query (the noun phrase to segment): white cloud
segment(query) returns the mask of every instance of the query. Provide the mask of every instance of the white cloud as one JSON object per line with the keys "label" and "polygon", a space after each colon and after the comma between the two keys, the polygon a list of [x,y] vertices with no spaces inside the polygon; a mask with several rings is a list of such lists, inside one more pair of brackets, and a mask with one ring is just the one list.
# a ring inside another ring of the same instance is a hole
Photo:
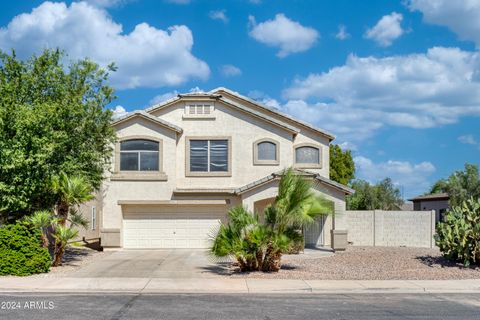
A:
{"label": "white cloud", "polygon": [[[167,92],[159,95],[157,95],[150,100],[149,102],[149,106],[155,105],[161,103],[165,101],[174,98],[179,94],[181,93],[176,90],[172,90],[174,91]],[[200,92],[205,92],[197,86],[198,87],[194,87],[189,90],[189,93]]]}
{"label": "white cloud", "polygon": [[209,12],[209,17],[214,20],[219,20],[225,23],[228,23],[229,20],[226,14],[226,10],[214,10]]}
{"label": "white cloud", "polygon": [[165,101],[173,98],[177,96],[180,93],[176,90],[168,92],[167,92],[163,94],[157,95],[150,100],[149,102],[149,106],[155,105]]}
{"label": "white cloud", "polygon": [[436,170],[435,166],[430,162],[411,163],[407,161],[389,160],[385,162],[375,162],[368,158],[361,156],[355,156],[354,160],[357,170],[356,174],[357,178],[366,180],[371,183],[375,183],[387,177],[391,178],[394,184],[402,189],[407,197],[414,196],[425,192],[430,187],[431,183],[429,179]]}
{"label": "white cloud", "polygon": [[463,135],[458,137],[458,141],[463,144],[467,144],[477,146],[475,145],[479,145],[479,143],[475,138],[473,135],[469,134],[465,135]]}
{"label": "white cloud", "polygon": [[466,144],[474,147],[479,150],[480,150],[480,141],[479,141],[471,134],[466,134],[468,135],[463,135],[458,137],[458,141],[463,144]]}
{"label": "white cloud", "polygon": [[425,54],[415,54],[382,58],[349,56],[345,65],[333,68],[321,74],[312,74],[304,79],[298,79],[282,93],[289,101],[281,107],[296,116],[330,130],[347,140],[360,140],[369,137],[378,129],[386,125],[400,126],[414,128],[430,128],[457,122],[460,117],[467,116],[480,115],[480,79],[478,69],[480,65],[480,57],[478,53],[465,51],[455,48],[434,47]]}
{"label": "white cloud", "polygon": [[259,23],[256,22],[254,16],[249,16],[249,35],[257,41],[272,47],[277,47],[280,49],[277,54],[278,57],[282,58],[291,54],[305,51],[311,48],[319,38],[319,33],[313,28],[303,26],[299,23],[291,20],[283,14],[281,13],[276,15],[274,19]]}
{"label": "white cloud", "polygon": [[248,97],[265,105],[269,107],[274,108],[279,110],[283,108],[281,105],[276,99],[272,98],[268,95],[261,91],[257,90],[253,90],[248,93]]}
{"label": "white cloud", "polygon": [[358,146],[355,144],[348,141],[343,141],[345,142],[338,143],[342,150],[347,150],[356,151],[358,150]]}
{"label": "white cloud", "polygon": [[343,25],[339,25],[337,35],[336,33],[335,37],[340,40],[345,40],[349,38],[350,38],[351,35],[347,32],[346,28],[347,27]]}
{"label": "white cloud", "polygon": [[431,24],[446,26],[458,35],[463,40],[470,40],[476,43],[477,47],[480,47],[480,1],[476,0],[463,0],[459,1],[445,0],[409,0],[407,4],[411,11],[422,11],[424,21]]}
{"label": "white cloud", "polygon": [[367,30],[364,36],[369,39],[376,41],[380,45],[385,47],[391,45],[394,40],[401,36],[404,32],[401,26],[401,22],[403,18],[402,14],[394,12],[393,11],[390,15],[386,15],[381,18],[374,27]]}
{"label": "white cloud", "polygon": [[224,77],[232,77],[241,75],[242,73],[241,69],[233,65],[224,65],[220,67],[220,71]]}
{"label": "white cloud", "polygon": [[7,51],[14,47],[19,57],[27,57],[34,53],[38,53],[45,48],[58,47],[65,50],[74,59],[88,57],[102,65],[106,65],[111,62],[115,62],[119,70],[111,75],[112,84],[118,88],[157,87],[181,84],[192,79],[207,79],[210,71],[206,63],[192,55],[193,37],[189,28],[181,25],[171,27],[166,30],[157,29],[145,23],[140,23],[128,34],[123,33],[122,25],[113,21],[106,11],[84,2],[75,2],[68,6],[64,3],[45,2],[28,13],[21,14],[13,18],[7,26],[0,29],[0,48]]}
{"label": "white cloud", "polygon": [[123,106],[119,105],[118,105],[112,110],[113,114],[113,118],[118,118],[123,116],[127,114],[127,112]]}

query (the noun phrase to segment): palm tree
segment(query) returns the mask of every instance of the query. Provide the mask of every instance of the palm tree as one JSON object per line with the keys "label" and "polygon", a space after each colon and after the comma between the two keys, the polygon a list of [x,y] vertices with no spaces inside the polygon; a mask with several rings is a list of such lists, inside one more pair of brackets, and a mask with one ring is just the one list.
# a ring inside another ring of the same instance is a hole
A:
{"label": "palm tree", "polygon": [[303,241],[303,235],[301,231],[304,226],[315,222],[314,218],[316,215],[333,213],[330,204],[324,199],[315,195],[311,190],[311,183],[292,169],[287,169],[283,173],[279,183],[279,191],[274,203],[265,209],[265,223],[261,225],[257,216],[242,207],[236,207],[229,211],[229,223],[221,225],[220,229],[214,240],[211,252],[216,257],[234,256],[242,271],[260,270],[269,272],[279,270],[281,265],[281,257],[283,253],[288,252],[294,242],[299,240]]}
{"label": "palm tree", "polygon": [[211,252],[215,257],[224,257],[231,256],[235,258],[239,266],[241,271],[250,271],[257,270],[261,267],[263,259],[263,253],[266,243],[266,228],[259,223],[258,216],[256,216],[243,207],[239,206],[231,209],[229,212],[229,224],[222,224],[214,240]]}
{"label": "palm tree", "polygon": [[52,234],[55,239],[54,260],[52,265],[55,267],[61,265],[67,243],[77,237],[78,234],[78,230],[76,230],[71,227],[67,227],[62,225],[58,225],[55,229],[54,233]]}
{"label": "palm tree", "polygon": [[[56,208],[58,219],[58,225],[55,229],[54,236],[55,240],[54,259],[53,266],[61,265],[61,261],[68,241],[77,236],[72,228],[74,226],[79,226],[86,227],[88,223],[78,212],[75,207],[94,198],[92,192],[93,190],[91,185],[83,176],[69,176],[63,172],[59,176],[55,176],[52,180],[52,189],[57,198]],[[66,226],[67,220],[72,225],[69,228]]]}
{"label": "palm tree", "polygon": [[82,176],[69,176],[62,171],[59,176],[55,176],[52,180],[52,189],[57,197],[57,203],[56,207],[60,225],[65,225],[72,206],[78,205],[93,199],[94,197],[92,193],[93,189],[90,183]]}
{"label": "palm tree", "polygon": [[48,232],[48,228],[52,226],[56,222],[51,212],[47,210],[41,210],[35,212],[30,216],[25,219],[36,229],[40,230],[43,247],[48,249],[49,245]]}
{"label": "palm tree", "polygon": [[267,246],[265,257],[263,264],[262,270],[267,271],[279,271],[281,264],[281,255],[286,252],[285,247],[289,247],[293,243],[299,240],[303,241],[303,236],[302,231],[304,227],[315,222],[315,216],[323,214],[333,214],[333,210],[327,200],[320,196],[316,195],[312,192],[312,183],[300,174],[291,168],[287,168],[283,173],[279,183],[278,194],[274,202],[271,206],[267,207],[265,212],[266,222],[272,230],[273,236]]}

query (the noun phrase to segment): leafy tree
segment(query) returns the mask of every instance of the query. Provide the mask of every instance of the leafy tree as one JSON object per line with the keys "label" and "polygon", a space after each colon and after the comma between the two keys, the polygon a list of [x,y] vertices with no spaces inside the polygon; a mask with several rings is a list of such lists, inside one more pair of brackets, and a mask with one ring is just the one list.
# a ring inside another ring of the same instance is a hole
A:
{"label": "leafy tree", "polygon": [[436,182],[432,187],[429,194],[444,192],[448,193],[450,198],[449,202],[450,206],[459,206],[471,197],[475,199],[480,199],[480,177],[478,165],[470,164],[466,163],[464,170],[456,171],[446,179],[442,179]]}
{"label": "leafy tree", "polygon": [[349,184],[355,176],[355,165],[350,150],[343,151],[339,145],[330,144],[330,179],[345,185]]}
{"label": "leafy tree", "polygon": [[58,50],[46,50],[41,55],[32,57],[25,61],[19,60],[14,52],[10,55],[0,52],[0,213],[4,219],[9,216],[15,219],[39,209],[51,209],[57,200],[49,191],[51,178],[62,172],[72,175],[82,175],[97,189],[101,183],[103,174],[108,165],[112,150],[112,144],[115,140],[115,134],[110,125],[112,113],[105,108],[114,98],[113,89],[106,84],[109,70],[114,70],[113,66],[104,69],[87,59],[64,64],[66,56]]}
{"label": "leafy tree", "polygon": [[357,180],[352,183],[352,187],[356,192],[352,195],[347,197],[347,210],[399,210],[403,202],[400,190],[396,187],[395,187],[390,178],[386,178],[375,185],[372,185],[366,181],[362,180]]}
{"label": "leafy tree", "polygon": [[301,230],[304,225],[314,223],[315,215],[333,213],[331,206],[325,199],[315,196],[311,190],[311,183],[301,176],[295,173],[291,168],[283,173],[279,183],[279,192],[273,204],[265,209],[265,223],[260,223],[257,216],[241,207],[233,208],[229,213],[229,223],[221,225],[219,232],[215,237],[211,252],[215,256],[219,257],[232,256],[236,259],[242,271],[252,271],[259,270],[268,272],[280,270],[281,258],[284,253],[288,252],[291,247],[301,235]]}

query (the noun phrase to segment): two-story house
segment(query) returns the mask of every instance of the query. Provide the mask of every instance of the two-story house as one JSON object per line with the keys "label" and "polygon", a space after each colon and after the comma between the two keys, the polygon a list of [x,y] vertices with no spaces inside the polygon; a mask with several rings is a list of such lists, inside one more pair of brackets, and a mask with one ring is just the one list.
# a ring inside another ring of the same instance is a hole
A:
{"label": "two-story house", "polygon": [[90,208],[95,211],[96,226],[104,247],[143,248],[206,248],[220,221],[226,221],[228,211],[232,206],[243,205],[253,211],[262,212],[264,207],[273,201],[278,189],[279,173],[285,168],[292,166],[314,182],[314,190],[334,202],[336,216],[322,219],[319,224],[308,228],[305,233],[306,243],[310,245],[330,245],[330,230],[341,223],[341,215],[345,209],[345,196],[353,192],[350,188],[329,179],[329,143],[335,138],[332,134],[224,88],[219,88],[206,93],[193,93],[183,94],[145,110],[132,112],[114,121],[112,125],[116,130],[118,138],[111,169],[107,176],[97,200]]}

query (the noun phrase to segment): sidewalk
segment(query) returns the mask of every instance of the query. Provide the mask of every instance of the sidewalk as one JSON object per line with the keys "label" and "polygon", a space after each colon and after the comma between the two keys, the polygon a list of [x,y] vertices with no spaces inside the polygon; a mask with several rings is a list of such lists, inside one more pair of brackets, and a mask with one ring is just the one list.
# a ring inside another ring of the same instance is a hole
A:
{"label": "sidewalk", "polygon": [[312,293],[316,294],[331,293],[374,293],[385,292],[408,293],[469,293],[473,292],[480,293],[480,279],[472,280],[358,280],[288,280],[266,279],[204,279],[198,278],[188,279],[136,278],[31,278],[8,277],[0,279],[0,293],[15,292],[60,292],[83,293],[113,292],[124,293],[259,293],[271,293],[275,294],[290,293]]}

